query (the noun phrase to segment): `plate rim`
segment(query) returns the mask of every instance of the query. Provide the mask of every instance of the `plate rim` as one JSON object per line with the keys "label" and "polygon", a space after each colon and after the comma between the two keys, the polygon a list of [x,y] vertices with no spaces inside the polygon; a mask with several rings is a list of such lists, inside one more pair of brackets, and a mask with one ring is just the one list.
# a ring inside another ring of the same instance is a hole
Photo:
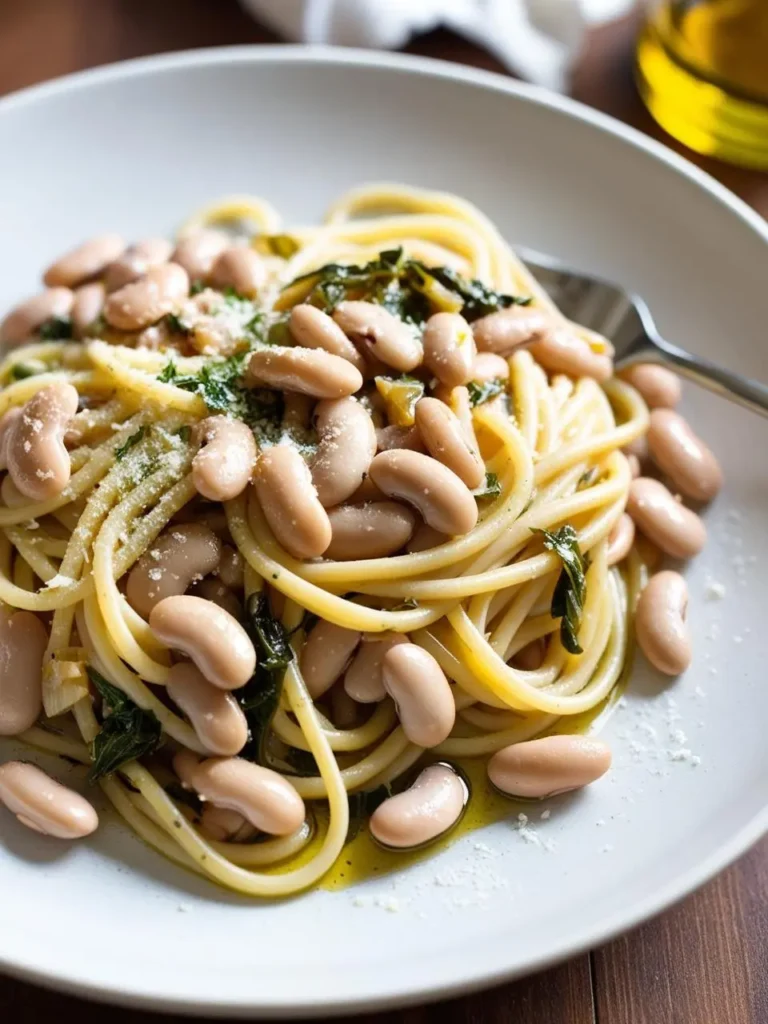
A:
{"label": "plate rim", "polygon": [[[566,943],[511,967],[473,969],[447,985],[414,982],[387,994],[338,1000],[323,998],[304,1003],[292,993],[285,1002],[255,1003],[252,997],[186,999],[139,991],[135,983],[125,988],[116,983],[92,981],[57,972],[55,965],[44,968],[0,954],[0,970],[13,977],[70,994],[141,1009],[188,1014],[201,1013],[242,1018],[320,1016],[330,1013],[347,1014],[391,1009],[453,997],[498,985],[562,962],[598,944],[602,945],[679,902],[743,854],[768,832],[768,803],[732,837],[695,866],[682,871],[651,897],[642,899],[584,928]],[[516,97],[534,105],[555,110],[625,142],[667,166],[727,209],[768,246],[768,222],[715,178],[657,140],[581,102],[498,73],[428,57],[351,48],[281,44],[248,44],[171,52],[116,62],[63,76],[18,90],[0,99],[0,121],[5,114],[52,97],[105,83],[189,67],[257,63],[292,63],[367,67],[461,82]]]}

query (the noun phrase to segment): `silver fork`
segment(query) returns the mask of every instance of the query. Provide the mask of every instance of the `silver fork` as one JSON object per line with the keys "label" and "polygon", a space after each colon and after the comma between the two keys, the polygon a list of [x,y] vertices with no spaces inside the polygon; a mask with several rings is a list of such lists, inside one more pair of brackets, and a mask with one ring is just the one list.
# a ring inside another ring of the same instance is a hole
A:
{"label": "silver fork", "polygon": [[615,365],[619,368],[642,362],[660,363],[702,386],[764,416],[768,416],[768,386],[758,381],[732,372],[666,341],[660,336],[648,307],[642,298],[602,279],[591,277],[564,264],[554,258],[523,247],[516,247],[515,251],[567,318],[601,333],[615,345]]}

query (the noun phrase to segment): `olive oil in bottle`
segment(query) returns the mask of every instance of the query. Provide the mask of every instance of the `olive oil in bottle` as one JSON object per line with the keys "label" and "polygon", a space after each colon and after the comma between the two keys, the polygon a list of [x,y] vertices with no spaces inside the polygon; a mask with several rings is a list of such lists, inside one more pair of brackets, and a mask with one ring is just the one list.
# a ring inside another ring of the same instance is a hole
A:
{"label": "olive oil in bottle", "polygon": [[640,92],[652,115],[663,128],[694,151],[744,166],[768,170],[768,0],[657,0],[653,3],[637,48],[637,73]]}

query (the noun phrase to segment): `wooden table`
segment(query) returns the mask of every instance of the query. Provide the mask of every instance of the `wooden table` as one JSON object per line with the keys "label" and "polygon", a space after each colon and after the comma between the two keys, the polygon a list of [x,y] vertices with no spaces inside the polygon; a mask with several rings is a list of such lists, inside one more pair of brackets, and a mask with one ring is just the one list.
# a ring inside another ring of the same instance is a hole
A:
{"label": "wooden table", "polygon": [[[734,866],[672,910],[609,945],[543,973],[493,991],[425,1008],[359,1018],[360,1024],[386,1024],[402,1019],[409,1024],[664,1024],[768,1024],[768,843],[766,839]],[[0,94],[85,67],[170,50],[222,44],[276,42],[275,37],[242,13],[235,0],[0,0]],[[631,82],[631,49],[635,26],[630,19],[593,33],[575,76],[574,94],[580,99],[663,139],[637,98]],[[0,1016],[10,1024],[36,1024],[47,1020],[76,1019],[82,1024],[159,1024],[168,1018],[126,1010],[105,1010],[101,1007],[0,977]],[[491,57],[448,32],[436,32],[417,39],[409,51],[503,71]],[[768,217],[768,176],[695,159]]]}

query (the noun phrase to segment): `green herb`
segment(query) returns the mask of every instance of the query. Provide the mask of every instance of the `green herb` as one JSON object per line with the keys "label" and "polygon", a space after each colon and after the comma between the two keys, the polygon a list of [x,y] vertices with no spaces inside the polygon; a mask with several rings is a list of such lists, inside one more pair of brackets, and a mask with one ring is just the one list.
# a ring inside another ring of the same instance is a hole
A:
{"label": "green herb", "polygon": [[191,435],[191,427],[187,425],[183,425],[175,432],[182,442],[187,443],[190,441]]}
{"label": "green herb", "polygon": [[377,390],[384,402],[388,421],[391,425],[407,427],[413,425],[415,420],[415,407],[424,394],[425,386],[423,382],[407,374],[403,374],[398,377],[380,376],[375,377],[374,382]]}
{"label": "green herb", "polygon": [[171,384],[201,397],[211,412],[225,412],[245,422],[263,438],[276,441],[280,431],[284,406],[283,392],[262,388],[245,387],[242,379],[249,352],[242,352],[223,360],[209,360],[197,374],[180,374],[173,360],[168,363],[158,376],[159,381]]}
{"label": "green herb", "polygon": [[586,593],[586,565],[578,544],[577,534],[573,527],[567,524],[554,533],[543,529],[533,529],[532,532],[543,535],[545,548],[557,554],[563,563],[563,567],[554,591],[551,606],[551,617],[561,619],[560,636],[564,647],[572,654],[583,653],[578,641],[578,636]]}
{"label": "green herb", "polygon": [[122,691],[107,681],[98,671],[88,665],[87,672],[90,680],[100,694],[109,713],[104,719],[100,730],[92,744],[93,763],[88,776],[90,782],[95,782],[119,769],[126,762],[138,759],[155,751],[161,742],[162,732],[160,723],[152,712],[142,710]]}
{"label": "green herb", "polygon": [[39,337],[43,340],[47,341],[52,340],[64,340],[72,338],[72,322],[70,317],[55,316],[50,318],[41,325],[38,331]]}
{"label": "green herb", "polygon": [[393,795],[393,788],[388,784],[383,784],[373,789],[359,791],[348,795],[349,809],[349,823],[347,841],[353,839],[367,822],[378,807],[387,799]]}
{"label": "green herb", "polygon": [[428,272],[447,289],[460,296],[463,301],[461,312],[463,317],[470,322],[497,311],[515,305],[528,305],[531,301],[530,297],[522,297],[512,296],[498,292],[475,279],[467,279],[451,268],[444,267],[440,268],[431,268]]}
{"label": "green herb", "polygon": [[480,405],[503,393],[507,387],[504,380],[500,379],[495,379],[483,382],[471,381],[467,385],[470,403],[472,407]]}
{"label": "green herb", "polygon": [[417,600],[411,597],[404,599],[402,602],[388,609],[390,611],[403,611],[412,610],[418,608],[419,604]]}
{"label": "green herb", "polygon": [[277,234],[275,235],[266,235],[260,236],[258,240],[260,247],[270,254],[276,255],[284,259],[289,259],[299,250],[300,246],[296,240],[287,234]]}
{"label": "green herb", "polygon": [[279,704],[285,671],[293,656],[287,632],[281,622],[272,615],[266,594],[253,594],[248,602],[246,628],[257,653],[257,667],[249,682],[236,694],[247,720],[250,733],[249,740],[241,756],[260,763],[266,763],[266,740],[272,720]]}
{"label": "green herb", "polygon": [[117,461],[122,460],[130,450],[142,441],[147,434],[149,429],[146,425],[143,425],[133,434],[129,436],[123,444],[115,449],[115,457]]}
{"label": "green herb", "polygon": [[320,621],[319,616],[309,611],[305,611],[304,615],[298,629],[302,629],[305,633],[309,633],[314,626]]}
{"label": "green herb", "polygon": [[190,296],[194,296],[205,290],[206,286],[205,282],[200,279],[196,279],[191,282],[190,288]]}
{"label": "green herb", "polygon": [[484,484],[480,488],[473,491],[475,498],[484,499],[497,497],[501,494],[502,490],[501,484],[496,473],[490,472],[486,472]]}
{"label": "green herb", "polygon": [[158,380],[164,383],[170,383],[183,390],[199,395],[211,411],[222,412],[229,411],[236,402],[236,383],[242,375],[244,356],[238,355],[219,362],[209,362],[196,374],[180,374],[172,359],[158,376]]}
{"label": "green herb", "polygon": [[10,370],[10,377],[14,380],[22,380],[44,372],[46,368],[42,363],[30,363],[18,362],[13,365]]}
{"label": "green herb", "polygon": [[311,752],[292,747],[280,760],[279,764],[274,765],[282,770],[289,769],[291,773],[301,777],[311,777],[320,775],[318,764]]}
{"label": "green herb", "polygon": [[288,287],[306,286],[305,300],[326,310],[331,310],[342,301],[352,298],[378,303],[403,320],[421,326],[434,310],[460,312],[470,322],[489,313],[517,304],[527,304],[530,300],[496,292],[478,281],[466,279],[455,271],[445,267],[430,268],[420,261],[406,258],[402,248],[380,251],[378,258],[364,265],[329,264],[296,278]]}
{"label": "green herb", "polygon": [[253,301],[243,296],[230,286],[222,292],[225,307],[236,314],[241,322],[244,336],[251,341],[264,341],[264,329],[266,321],[266,314],[256,306]]}
{"label": "green herb", "polygon": [[294,345],[294,341],[288,326],[288,317],[286,316],[272,324],[268,329],[263,339],[266,344],[290,347]]}
{"label": "green herb", "polygon": [[109,326],[103,315],[100,315],[89,324],[85,332],[87,338],[100,338],[109,330]]}
{"label": "green herb", "polygon": [[171,333],[179,334],[187,337],[191,332],[191,328],[175,313],[168,313],[165,317],[165,322],[168,328]]}
{"label": "green herb", "polygon": [[599,476],[599,471],[597,467],[592,467],[579,478],[577,483],[576,490],[579,491],[589,488],[595,483]]}
{"label": "green herb", "polygon": [[176,782],[172,782],[164,787],[166,793],[171,799],[188,807],[196,814],[200,813],[202,809],[202,804],[198,795],[194,792],[185,788],[180,784]]}

